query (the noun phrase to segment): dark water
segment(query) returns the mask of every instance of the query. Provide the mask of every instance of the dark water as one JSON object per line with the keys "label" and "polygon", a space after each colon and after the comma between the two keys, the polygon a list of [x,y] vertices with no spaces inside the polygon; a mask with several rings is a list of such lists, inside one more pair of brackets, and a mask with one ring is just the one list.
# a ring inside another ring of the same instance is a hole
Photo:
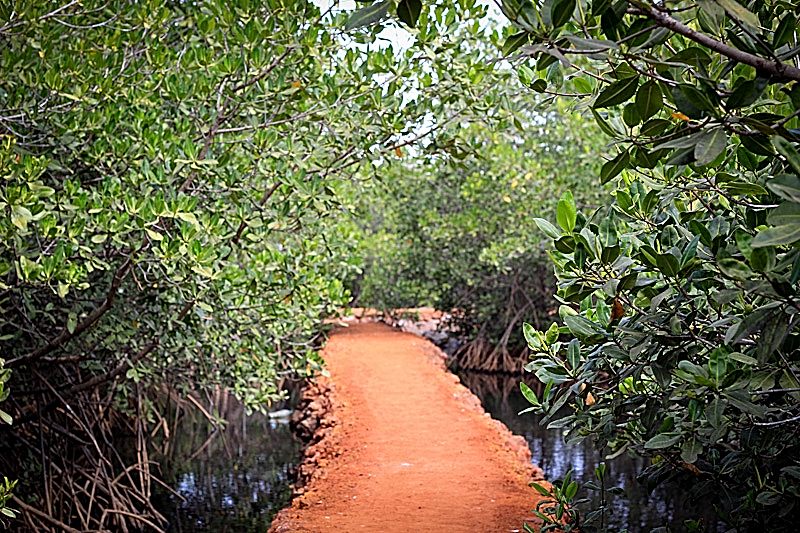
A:
{"label": "dark water", "polygon": [[[265,415],[257,414],[247,415],[242,405],[228,394],[221,393],[203,407],[212,407],[227,423],[223,429],[215,428],[202,414],[187,408],[180,418],[170,439],[163,443],[161,452],[152,457],[161,464],[164,478],[174,493],[159,487],[153,498],[155,505],[169,521],[168,532],[266,532],[275,514],[290,503],[292,471],[300,459],[302,447],[293,437],[286,419],[271,419]],[[291,407],[290,402],[273,407],[274,410]]]}
{"label": "dark water", "polygon": [[[195,409],[178,410],[178,420],[168,440],[156,445],[161,451],[152,457],[161,464],[163,477],[172,490],[157,488],[153,498],[155,505],[169,520],[169,532],[265,532],[275,514],[290,503],[292,474],[301,457],[302,445],[295,440],[285,419],[273,419],[261,414],[246,415],[243,406],[228,394],[220,393],[204,406],[228,422],[223,429],[217,428]],[[519,378],[461,372],[461,381],[481,399],[485,409],[495,418],[505,423],[515,434],[523,436],[530,446],[534,462],[542,468],[548,481],[560,479],[571,469],[574,480],[585,482],[593,479],[595,467],[605,459],[589,442],[567,447],[559,430],[548,430],[538,424],[540,418],[531,414],[520,416],[516,413],[529,406],[518,390]],[[668,486],[659,486],[650,495],[634,478],[646,465],[645,461],[623,455],[607,462],[607,486],[621,486],[626,496],[611,496],[613,512],[609,521],[614,528],[631,532],[646,532],[661,526],[669,526],[671,531],[683,531],[683,520],[703,518],[706,532],[719,530],[710,509],[701,502],[687,502],[683,490]],[[599,504],[600,496],[591,490],[578,495]],[[272,409],[293,408],[294,399]]]}
{"label": "dark water", "polygon": [[[613,511],[608,523],[618,530],[626,529],[630,532],[647,532],[658,527],[667,526],[672,531],[685,531],[684,520],[703,519],[704,531],[718,531],[722,525],[716,523],[710,508],[702,502],[687,501],[686,490],[670,485],[658,486],[650,495],[636,480],[636,475],[648,465],[644,460],[623,455],[609,461],[587,441],[577,445],[567,446],[559,430],[549,430],[539,424],[540,417],[533,414],[517,415],[520,411],[528,407],[528,403],[519,391],[519,377],[515,377],[459,372],[462,383],[481,399],[484,409],[497,419],[502,421],[514,434],[523,436],[529,444],[534,462],[543,469],[546,479],[553,481],[563,478],[567,471],[572,470],[572,478],[582,482],[593,480],[595,467],[602,461],[607,465],[607,487],[619,486],[625,490],[625,496],[611,496]],[[599,505],[600,497],[595,491],[583,490],[578,496],[589,498],[594,505]]]}

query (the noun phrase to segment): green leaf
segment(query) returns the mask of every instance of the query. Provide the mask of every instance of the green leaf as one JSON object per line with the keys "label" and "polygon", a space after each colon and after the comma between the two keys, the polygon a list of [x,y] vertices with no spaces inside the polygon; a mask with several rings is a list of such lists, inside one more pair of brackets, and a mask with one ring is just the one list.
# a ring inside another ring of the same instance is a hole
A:
{"label": "green leaf", "polygon": [[564,231],[571,233],[575,228],[577,217],[577,210],[573,195],[569,190],[563,194],[557,205],[557,221]]}
{"label": "green leaf", "polygon": [[577,339],[572,339],[568,345],[567,356],[567,360],[569,364],[571,369],[576,370],[580,365],[580,341]]}
{"label": "green leaf", "polygon": [[726,104],[728,109],[737,109],[751,105],[756,102],[765,89],[766,84],[756,80],[746,80],[737,84],[732,93],[727,99]]}
{"label": "green leaf", "polygon": [[530,485],[532,487],[543,496],[550,496],[550,492],[544,487],[538,483],[534,482],[531,482]]}
{"label": "green leaf", "polygon": [[800,224],[800,204],[791,202],[784,202],[768,213],[767,220],[769,224],[774,225]]}
{"label": "green leaf", "polygon": [[771,491],[766,491],[759,493],[756,497],[756,502],[762,505],[766,506],[770,506],[777,505],[782,500],[781,494]]}
{"label": "green leaf", "polygon": [[400,20],[408,26],[414,28],[421,12],[422,6],[421,0],[400,0],[397,6],[397,15]]}
{"label": "green leaf", "polygon": [[522,46],[528,43],[530,39],[530,35],[527,31],[523,31],[512,35],[507,38],[502,47],[502,52],[504,56],[508,56]]}
{"label": "green leaf", "polygon": [[747,365],[754,365],[759,362],[754,358],[739,352],[733,352],[727,355],[729,358],[735,361],[743,363]]}
{"label": "green leaf", "polygon": [[611,160],[606,162],[601,169],[601,182],[603,185],[621,173],[624,169],[628,167],[630,163],[630,156],[628,151],[624,150]]}
{"label": "green leaf", "polygon": [[616,42],[608,40],[585,38],[578,37],[574,35],[567,35],[564,37],[578,49],[583,50],[601,50],[616,49],[619,47]]}
{"label": "green leaf", "polygon": [[683,250],[680,263],[680,268],[684,268],[689,262],[689,261],[695,257],[698,244],[700,240],[700,236],[696,235],[687,245],[685,249]]}
{"label": "green leaf", "polygon": [[695,158],[698,165],[707,165],[716,159],[726,148],[728,138],[724,128],[716,128],[711,130],[703,132],[697,141],[694,151]]}
{"label": "green leaf", "polygon": [[759,134],[752,135],[740,136],[740,142],[744,148],[757,155],[772,157],[775,152],[767,136]]}
{"label": "green leaf", "polygon": [[576,0],[554,0],[551,9],[551,23],[553,28],[559,28],[571,19],[571,18],[576,6]]}
{"label": "green leaf", "polygon": [[729,403],[743,412],[761,418],[766,415],[766,409],[764,406],[753,403],[749,394],[744,391],[733,391],[735,392],[728,393],[724,395],[727,399]]}
{"label": "green leaf", "polygon": [[349,31],[370,25],[380,21],[387,16],[391,4],[391,0],[385,0],[357,10],[349,17],[344,27],[345,31]]}
{"label": "green leaf", "polygon": [[530,85],[531,89],[537,92],[544,92],[544,91],[547,87],[547,81],[541,78],[536,80]]}
{"label": "green leaf", "polygon": [[191,224],[196,227],[199,227],[199,223],[197,219],[193,213],[187,212],[179,212],[175,214],[177,218]]}
{"label": "green leaf", "polygon": [[9,414],[1,409],[0,410],[0,420],[9,425],[13,425],[13,419],[10,414]]}
{"label": "green leaf", "polygon": [[683,461],[690,464],[694,463],[697,459],[700,454],[703,450],[703,446],[694,439],[691,439],[684,442],[681,448],[681,457]]}
{"label": "green leaf", "polygon": [[752,277],[753,273],[746,264],[736,259],[730,258],[726,258],[718,261],[718,266],[723,273],[730,278],[742,281],[746,281]]}
{"label": "green leaf", "polygon": [[28,223],[33,219],[32,213],[26,208],[22,206],[17,205],[12,207],[11,212],[11,220],[12,224],[22,230],[27,230]]}
{"label": "green leaf", "polygon": [[604,118],[596,111],[593,108],[591,111],[598,125],[602,131],[611,137],[616,137],[620,136],[620,132],[614,129],[608,121]]}
{"label": "green leaf", "polygon": [[523,334],[526,341],[528,345],[532,350],[536,350],[542,347],[542,343],[538,336],[535,328],[531,324],[527,323],[523,323]]}
{"label": "green leaf", "polygon": [[640,130],[640,135],[650,137],[657,136],[663,134],[666,130],[671,124],[668,120],[662,119],[651,119],[643,124]]}
{"label": "green leaf", "polygon": [[755,332],[761,330],[764,326],[771,318],[776,311],[776,308],[781,302],[772,302],[754,310],[745,316],[738,324],[734,324],[726,333],[725,339],[725,343],[731,346],[748,337]]}
{"label": "green leaf", "polygon": [[625,105],[623,109],[623,120],[627,126],[632,127],[637,125],[642,122],[637,105],[630,103]]}
{"label": "green leaf", "polygon": [[709,356],[708,366],[709,370],[709,374],[718,384],[727,372],[727,356],[728,350],[724,348],[717,348],[713,350]]}
{"label": "green leaf", "polygon": [[670,253],[665,253],[656,255],[656,262],[659,269],[664,275],[670,277],[674,276],[678,273],[680,266],[678,258]]}
{"label": "green leaf", "polygon": [[638,85],[638,77],[634,76],[635,77],[625,78],[610,85],[599,94],[593,106],[593,109],[598,109],[610,107],[624,102],[630,99],[636,92]]}
{"label": "green leaf", "polygon": [[667,448],[677,443],[681,438],[681,434],[677,433],[662,433],[657,435],[656,435],[647,441],[644,445],[644,449],[660,449]]}
{"label": "green leaf", "polygon": [[712,427],[718,427],[724,421],[722,419],[726,405],[725,401],[719,398],[715,398],[705,407],[705,415]]}
{"label": "green leaf", "polygon": [[795,16],[790,12],[788,12],[778,25],[773,35],[773,47],[778,48],[792,41],[793,38],[798,26],[798,22]]}
{"label": "green leaf", "polygon": [[517,70],[518,76],[522,84],[526,86],[530,86],[536,76],[533,70],[525,64],[521,64]]}
{"label": "green leaf", "polygon": [[704,116],[706,111],[714,111],[716,107],[706,94],[696,86],[688,84],[680,84],[679,86],[671,88],[671,94],[678,110],[682,112],[691,118],[699,119]]}
{"label": "green leaf", "polygon": [[695,147],[699,139],[703,134],[703,132],[696,132],[698,133],[693,133],[672,139],[655,146],[653,150],[671,149],[678,148],[690,148]]}
{"label": "green leaf", "polygon": [[772,143],[779,153],[785,157],[796,174],[800,177],[800,154],[791,142],[780,136],[776,136],[772,138]]}
{"label": "green leaf", "polygon": [[520,384],[520,389],[523,395],[528,402],[535,406],[539,406],[540,404],[535,392],[525,383],[521,381]]}
{"label": "green leaf", "polygon": [[770,272],[774,268],[776,260],[775,250],[771,247],[755,247],[752,251],[749,260],[750,265],[756,272]]}
{"label": "green leaf", "polygon": [[559,336],[560,330],[559,325],[554,321],[545,333],[545,340],[547,344],[551,344],[557,341]]}
{"label": "green leaf", "polygon": [[657,114],[663,105],[663,96],[660,88],[657,82],[653,81],[648,81],[639,88],[636,94],[636,98],[635,102],[642,120],[646,120]]}
{"label": "green leaf", "polygon": [[767,183],[767,188],[782,198],[796,203],[800,203],[800,179],[796,176],[788,174],[780,174]]}
{"label": "green leaf", "polygon": [[758,233],[751,242],[752,248],[757,248],[792,244],[800,240],[800,224],[788,224],[769,228]]}
{"label": "green leaf", "polygon": [[605,332],[601,326],[579,315],[564,316],[564,322],[572,333],[579,338],[588,338],[604,334]]}
{"label": "green leaf", "polygon": [[758,28],[760,25],[759,21],[756,15],[751,12],[735,0],[715,0],[715,2],[721,6],[730,16],[754,28]]}
{"label": "green leaf", "polygon": [[552,239],[557,239],[561,236],[561,232],[547,220],[540,218],[534,218],[534,221],[538,228],[549,237]]}
{"label": "green leaf", "polygon": [[146,227],[146,232],[149,237],[153,240],[155,241],[159,241],[163,240],[163,236],[158,232],[154,230],[147,228]]}

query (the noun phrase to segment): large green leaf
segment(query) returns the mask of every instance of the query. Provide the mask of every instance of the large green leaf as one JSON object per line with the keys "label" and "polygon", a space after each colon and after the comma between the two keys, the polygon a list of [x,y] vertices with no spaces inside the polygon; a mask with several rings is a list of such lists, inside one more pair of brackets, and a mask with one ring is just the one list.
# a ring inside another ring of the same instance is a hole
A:
{"label": "large green leaf", "polygon": [[401,21],[410,27],[414,28],[421,12],[422,8],[421,0],[400,0],[397,5],[397,16]]}
{"label": "large green leaf", "polygon": [[571,192],[567,191],[558,202],[557,207],[557,221],[564,231],[571,233],[575,228],[577,216],[577,210],[574,198]]}
{"label": "large green leaf", "polygon": [[345,31],[349,31],[377,23],[388,15],[389,9],[392,4],[391,0],[383,0],[383,1],[361,8],[352,13],[348,19],[344,27]]}
{"label": "large green leaf", "polygon": [[796,175],[800,176],[800,154],[794,144],[779,135],[772,138],[772,144],[778,151],[782,155],[786,158]]}
{"label": "large green leaf", "polygon": [[661,449],[670,447],[680,441],[682,436],[680,433],[661,433],[649,439],[644,445],[645,449]]}
{"label": "large green leaf", "polygon": [[698,165],[705,165],[710,163],[716,159],[726,148],[728,139],[727,134],[723,128],[716,128],[708,131],[704,131],[697,140],[694,151],[695,160]]}
{"label": "large green leaf", "polygon": [[757,16],[735,0],[713,0],[716,2],[731,16],[739,21],[744,23],[754,28],[758,28],[760,24]]}
{"label": "large green leaf", "polygon": [[564,322],[573,334],[580,338],[587,338],[599,335],[603,335],[604,331],[602,327],[596,323],[585,318],[579,315],[572,315],[564,317]]}
{"label": "large green leaf", "polygon": [[523,395],[528,402],[535,406],[541,405],[537,397],[535,392],[525,383],[521,381],[520,384],[520,389]]}
{"label": "large green leaf", "polygon": [[800,203],[800,178],[796,176],[788,174],[780,174],[768,182],[767,183],[767,187],[773,192],[782,198],[796,203]]}
{"label": "large green leaf", "polygon": [[639,80],[637,76],[633,76],[616,82],[610,85],[599,94],[594,103],[593,108],[598,109],[610,107],[627,101],[635,94],[637,89]]}
{"label": "large green leaf", "polygon": [[650,81],[645,83],[637,90],[635,102],[642,120],[647,120],[656,114],[663,106],[663,96],[657,81]]}
{"label": "large green leaf", "polygon": [[605,184],[606,183],[621,173],[623,169],[628,168],[630,161],[630,156],[627,150],[624,150],[611,160],[606,162],[601,169],[601,183]]}
{"label": "large green leaf", "polygon": [[538,228],[549,237],[553,239],[557,239],[561,237],[561,232],[547,220],[540,218],[534,218],[534,221]]}
{"label": "large green leaf", "polygon": [[796,224],[800,225],[800,204],[792,202],[784,202],[768,213],[767,220],[770,224],[777,226],[779,225]]}
{"label": "large green leaf", "polygon": [[576,0],[553,0],[551,10],[551,23],[554,28],[559,28],[569,21],[576,7]]}
{"label": "large green leaf", "polygon": [[751,246],[754,248],[785,245],[792,244],[800,240],[800,223],[793,223],[769,228],[761,231],[755,236],[751,242]]}

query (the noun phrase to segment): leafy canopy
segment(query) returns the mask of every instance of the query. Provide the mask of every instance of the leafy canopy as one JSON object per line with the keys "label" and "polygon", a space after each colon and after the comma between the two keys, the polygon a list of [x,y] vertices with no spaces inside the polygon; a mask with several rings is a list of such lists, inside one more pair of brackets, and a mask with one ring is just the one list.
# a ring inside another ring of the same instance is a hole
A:
{"label": "leafy canopy", "polygon": [[[799,514],[800,371],[798,285],[800,278],[800,84],[797,4],[781,0],[717,0],[653,2],[642,0],[502,0],[501,10],[511,23],[502,47],[525,85],[538,92],[570,99],[577,108],[591,114],[611,141],[611,149],[600,171],[600,181],[616,188],[609,206],[587,212],[567,193],[558,204],[555,224],[542,219],[538,225],[552,241],[562,323],[540,332],[528,325],[524,332],[534,358],[526,368],[547,384],[543,397],[529,396],[534,406],[550,415],[552,428],[563,428],[571,440],[589,438],[616,453],[628,451],[653,459],[642,479],[652,484],[673,477],[689,480],[693,493],[711,500],[723,519],[740,528],[794,529]],[[560,520],[553,518],[550,528],[560,528]],[[561,407],[570,406],[570,414],[563,417]]]}

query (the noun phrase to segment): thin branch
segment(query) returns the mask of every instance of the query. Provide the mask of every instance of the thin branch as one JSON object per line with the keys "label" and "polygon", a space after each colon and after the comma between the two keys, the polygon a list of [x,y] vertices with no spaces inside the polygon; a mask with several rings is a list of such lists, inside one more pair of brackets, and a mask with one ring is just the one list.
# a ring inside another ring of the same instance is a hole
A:
{"label": "thin branch", "polygon": [[95,324],[113,305],[117,295],[118,290],[126,276],[130,272],[133,261],[134,254],[131,254],[116,271],[113,278],[105,299],[101,305],[96,308],[80,323],[70,332],[66,326],[59,335],[54,338],[45,345],[25,355],[10,360],[6,362],[6,366],[11,367],[34,360],[38,359],[58,348],[62,346],[72,339],[81,334]]}
{"label": "thin branch", "polygon": [[785,424],[800,421],[800,415],[787,419],[769,422],[760,422],[754,423],[755,426],[766,427],[771,427]]}

